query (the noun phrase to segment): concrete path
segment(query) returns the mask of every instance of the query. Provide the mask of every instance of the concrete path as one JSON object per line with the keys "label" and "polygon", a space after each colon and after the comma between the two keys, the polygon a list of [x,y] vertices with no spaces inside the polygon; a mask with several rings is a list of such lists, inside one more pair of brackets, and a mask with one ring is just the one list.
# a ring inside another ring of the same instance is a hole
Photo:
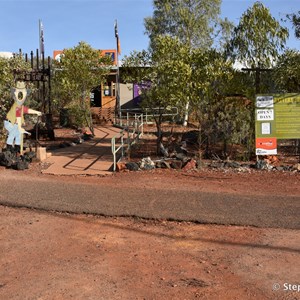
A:
{"label": "concrete path", "polygon": [[61,175],[107,175],[112,174],[113,157],[111,147],[111,138],[119,133],[121,129],[110,126],[95,127],[95,137],[89,141],[86,141],[81,144],[51,151],[51,156],[43,162],[50,165],[46,170],[42,170],[44,174]]}

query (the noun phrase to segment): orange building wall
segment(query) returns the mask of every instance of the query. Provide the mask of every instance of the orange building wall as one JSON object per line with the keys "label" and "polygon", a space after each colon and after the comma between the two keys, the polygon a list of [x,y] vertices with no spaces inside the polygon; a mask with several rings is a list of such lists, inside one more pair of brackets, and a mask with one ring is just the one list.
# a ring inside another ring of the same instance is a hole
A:
{"label": "orange building wall", "polygon": [[[105,55],[112,55],[113,59],[113,65],[117,66],[117,51],[114,49],[109,49],[105,50],[99,50],[100,54],[100,55],[104,56]],[[53,53],[53,59],[58,60],[59,60],[60,57],[63,52],[63,50],[54,50]]]}

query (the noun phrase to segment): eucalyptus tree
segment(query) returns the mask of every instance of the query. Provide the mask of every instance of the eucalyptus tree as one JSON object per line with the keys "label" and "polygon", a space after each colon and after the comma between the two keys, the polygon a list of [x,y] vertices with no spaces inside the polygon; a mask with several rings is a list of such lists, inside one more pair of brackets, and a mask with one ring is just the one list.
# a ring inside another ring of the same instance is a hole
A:
{"label": "eucalyptus tree", "polygon": [[[255,2],[253,6],[247,9],[240,19],[239,24],[234,29],[231,41],[228,46],[228,51],[235,61],[237,60],[253,71],[256,71],[258,76],[261,69],[267,69],[273,66],[274,63],[277,59],[280,53],[284,49],[286,41],[289,35],[288,29],[282,26],[271,14],[268,8],[264,6],[261,2]],[[256,88],[258,92],[259,89],[259,78],[257,75]]]}
{"label": "eucalyptus tree", "polygon": [[[169,36],[173,38],[177,38],[181,43],[186,45],[191,50],[187,54],[187,56],[191,56],[192,49],[201,49],[203,52],[209,49],[214,45],[216,45],[216,40],[218,35],[220,43],[224,42],[222,38],[226,37],[232,25],[226,20],[221,20],[220,13],[221,0],[153,0],[154,10],[153,16],[145,19],[146,34],[148,34],[150,38],[150,48],[152,51],[156,51],[157,41],[157,37],[162,36]],[[184,123],[186,126],[187,121],[191,90],[191,85],[186,78],[185,83],[190,89],[186,91],[183,100],[186,104],[186,110]]]}
{"label": "eucalyptus tree", "polygon": [[275,82],[277,87],[280,91],[289,92],[300,92],[300,51],[288,49],[280,56],[278,60],[272,76]]}
{"label": "eucalyptus tree", "polygon": [[288,14],[287,16],[290,21],[291,21],[295,31],[295,35],[299,40],[300,38],[300,11],[299,11],[296,13]]}
{"label": "eucalyptus tree", "polygon": [[[197,120],[198,122],[198,136],[199,150],[202,144],[206,145],[205,151],[208,155],[212,141],[221,138],[224,142],[225,146],[236,126],[235,125],[236,119],[231,117],[232,111],[227,108],[225,101],[225,96],[228,83],[232,78],[233,72],[231,62],[225,59],[225,58],[222,54],[215,50],[209,50],[205,52],[201,51],[198,49],[194,49],[192,53],[193,68],[192,69],[192,92],[193,92],[191,104]],[[200,151],[198,155],[202,155]]]}
{"label": "eucalyptus tree", "polygon": [[78,121],[80,126],[85,125],[89,127],[93,134],[93,128],[90,115],[90,103],[89,99],[90,91],[95,87],[100,85],[105,79],[110,72],[110,66],[112,62],[110,57],[100,55],[100,51],[91,47],[90,45],[84,42],[80,42],[77,46],[63,50],[63,54],[60,61],[54,61],[54,68],[55,72],[54,79],[54,103],[61,108],[72,108],[74,112],[78,113]]}
{"label": "eucalyptus tree", "polygon": [[163,114],[167,111],[169,107],[174,106],[181,107],[185,105],[184,99],[188,89],[187,82],[191,81],[192,71],[189,52],[190,48],[177,39],[169,36],[163,36],[161,35],[156,38],[156,44],[155,51],[151,51],[132,52],[130,56],[126,56],[123,61],[122,67],[124,74],[122,79],[125,81],[141,83],[145,83],[142,95],[142,106],[151,110],[157,129],[157,154],[162,148],[162,140],[163,134],[162,130]]}
{"label": "eucalyptus tree", "polygon": [[219,16],[220,12],[221,0],[153,0],[154,10],[153,16],[145,19],[145,24],[146,32],[149,36],[152,43],[155,45],[155,40],[158,35],[167,35],[178,38],[182,42],[193,48],[209,49],[213,44],[216,32],[216,28],[220,26],[222,22]]}

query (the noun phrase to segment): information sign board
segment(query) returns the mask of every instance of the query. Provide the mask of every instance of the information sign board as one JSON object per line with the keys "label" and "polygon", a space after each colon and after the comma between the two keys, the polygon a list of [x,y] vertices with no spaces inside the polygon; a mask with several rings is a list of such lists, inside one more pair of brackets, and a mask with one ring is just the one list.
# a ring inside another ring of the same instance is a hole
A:
{"label": "information sign board", "polygon": [[[256,142],[256,155],[275,154],[274,145],[277,145],[276,139],[300,139],[300,94],[275,94],[271,95],[258,95],[256,98],[255,122]],[[260,139],[266,139],[264,143],[263,140],[257,140]],[[270,141],[272,141],[272,146],[271,146]]]}

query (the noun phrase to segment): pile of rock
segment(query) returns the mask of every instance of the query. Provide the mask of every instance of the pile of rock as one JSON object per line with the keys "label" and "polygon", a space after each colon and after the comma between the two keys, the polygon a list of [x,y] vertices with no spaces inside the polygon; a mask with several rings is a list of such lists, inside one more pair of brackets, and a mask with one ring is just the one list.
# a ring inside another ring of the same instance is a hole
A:
{"label": "pile of rock", "polygon": [[159,168],[162,169],[175,169],[185,171],[185,172],[201,168],[203,167],[208,168],[220,170],[232,170],[238,172],[250,172],[251,168],[253,170],[281,171],[296,171],[300,172],[300,163],[296,164],[292,166],[290,165],[274,166],[266,160],[259,160],[255,163],[243,163],[235,161],[230,161],[214,160],[209,162],[205,162],[197,160],[193,158],[189,158],[183,155],[181,155],[176,158],[165,158],[158,160],[153,161],[150,157],[143,158],[141,161],[135,162],[123,162],[117,163],[117,171],[127,170],[132,171],[147,170],[151,170]]}
{"label": "pile of rock", "polygon": [[151,170],[159,168],[162,169],[181,169],[185,171],[193,170],[197,168],[198,164],[196,160],[192,158],[184,159],[185,160],[173,159],[165,159],[157,160],[153,161],[150,157],[145,157],[147,158],[143,158],[141,161],[135,162],[121,162],[117,163],[117,171],[121,171],[126,169],[130,171],[147,170]]}
{"label": "pile of rock", "polygon": [[1,166],[5,166],[6,168],[10,168],[18,170],[24,170],[29,168],[29,164],[33,161],[31,160],[36,157],[36,153],[31,151],[27,152],[23,155],[19,155],[19,153],[12,148],[13,149],[4,149],[0,154],[0,164]]}

